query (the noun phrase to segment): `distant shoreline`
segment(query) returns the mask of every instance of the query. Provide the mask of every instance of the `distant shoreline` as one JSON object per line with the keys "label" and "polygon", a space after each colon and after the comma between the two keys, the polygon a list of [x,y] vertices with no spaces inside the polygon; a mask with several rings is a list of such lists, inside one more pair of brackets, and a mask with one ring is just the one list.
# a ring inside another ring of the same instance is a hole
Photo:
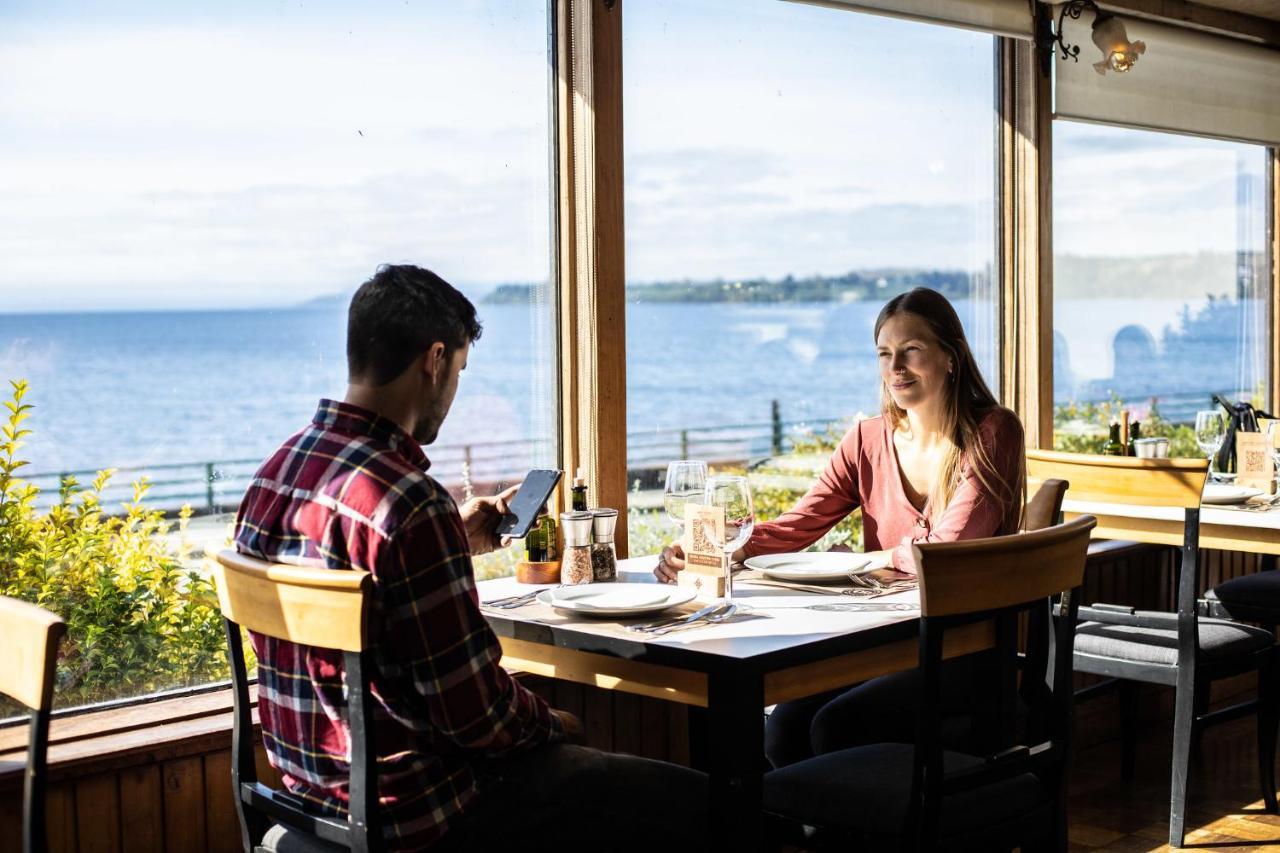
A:
{"label": "distant shoreline", "polygon": [[[846,302],[888,298],[918,286],[930,287],[953,299],[968,299],[976,283],[986,280],[986,274],[960,271],[896,269],[854,271],[837,276],[785,277],[781,279],[748,279],[700,281],[676,281],[626,285],[626,301],[631,304],[715,304],[719,303],[760,304]],[[525,284],[502,284],[482,298],[481,303],[489,305],[530,304],[541,285]]]}

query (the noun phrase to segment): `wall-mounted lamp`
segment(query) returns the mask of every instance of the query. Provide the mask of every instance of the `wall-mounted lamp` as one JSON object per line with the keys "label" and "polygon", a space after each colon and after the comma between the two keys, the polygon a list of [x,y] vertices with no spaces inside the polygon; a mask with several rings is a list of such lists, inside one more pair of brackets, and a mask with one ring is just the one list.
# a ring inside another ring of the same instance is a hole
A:
{"label": "wall-mounted lamp", "polygon": [[1070,59],[1078,62],[1080,46],[1067,43],[1064,37],[1063,24],[1066,19],[1079,20],[1086,9],[1091,10],[1095,15],[1092,27],[1092,40],[1101,52],[1103,58],[1092,66],[1101,75],[1110,70],[1120,73],[1130,70],[1147,48],[1142,41],[1129,41],[1122,21],[1113,14],[1101,10],[1094,0],[1070,0],[1061,6],[1055,31],[1052,22],[1052,13],[1042,9],[1040,16],[1040,41],[1042,53],[1041,71],[1048,75],[1054,54],[1059,50],[1063,60]]}

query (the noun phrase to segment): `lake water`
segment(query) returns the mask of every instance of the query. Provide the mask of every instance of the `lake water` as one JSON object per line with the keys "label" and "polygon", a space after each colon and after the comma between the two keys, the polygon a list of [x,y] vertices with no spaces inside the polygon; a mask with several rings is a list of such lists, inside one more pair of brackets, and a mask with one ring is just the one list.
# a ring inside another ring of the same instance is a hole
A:
{"label": "lake water", "polygon": [[[307,421],[321,396],[341,396],[345,386],[345,309],[337,307],[277,311],[0,315],[0,379],[24,377],[32,383],[28,401],[36,406],[28,425],[36,429],[23,454],[39,472],[262,457]],[[878,409],[878,387],[871,331],[878,303],[780,305],[668,304],[628,305],[628,430],[638,441],[649,432],[705,425],[768,422],[773,399],[787,422],[842,417]],[[1207,400],[1207,389],[1230,391],[1251,388],[1262,375],[1260,359],[1240,357],[1258,306],[1239,311],[1190,343],[1165,348],[1163,329],[1177,326],[1185,304],[1172,300],[1060,301],[1054,310],[1059,342],[1058,396],[1099,395],[1112,386],[1134,401],[1150,393]],[[486,331],[473,350],[456,402],[437,445],[551,436],[554,406],[549,363],[550,329],[524,305],[479,306]],[[989,379],[994,380],[992,319],[974,303],[957,302]],[[1129,335],[1142,366],[1113,381],[1113,339],[1125,324],[1143,328],[1151,340]]]}

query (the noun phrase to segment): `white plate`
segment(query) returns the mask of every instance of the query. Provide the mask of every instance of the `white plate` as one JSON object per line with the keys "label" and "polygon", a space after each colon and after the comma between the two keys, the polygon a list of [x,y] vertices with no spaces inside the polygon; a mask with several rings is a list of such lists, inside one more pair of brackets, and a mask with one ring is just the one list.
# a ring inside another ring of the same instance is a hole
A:
{"label": "white plate", "polygon": [[1238,486],[1214,484],[1206,484],[1202,496],[1202,504],[1235,504],[1242,503],[1253,497],[1262,495],[1263,491],[1259,489]]}
{"label": "white plate", "polygon": [[823,582],[847,580],[851,573],[868,572],[883,567],[863,553],[843,552],[806,552],[799,553],[764,555],[748,558],[744,564],[749,568],[760,571],[768,577],[780,580],[807,582]]}
{"label": "white plate", "polygon": [[691,601],[695,596],[695,591],[651,583],[600,583],[550,589],[541,591],[537,597],[539,601],[561,611],[589,615],[612,616],[637,616],[660,612],[665,609]]}

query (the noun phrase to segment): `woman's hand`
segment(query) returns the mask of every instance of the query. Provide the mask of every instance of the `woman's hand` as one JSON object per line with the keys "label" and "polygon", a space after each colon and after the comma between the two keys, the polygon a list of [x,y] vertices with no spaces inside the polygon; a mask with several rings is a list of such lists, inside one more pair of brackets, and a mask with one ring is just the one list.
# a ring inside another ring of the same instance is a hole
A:
{"label": "woman's hand", "polygon": [[680,543],[676,542],[664,548],[659,558],[654,574],[659,581],[666,583],[675,583],[678,572],[685,568],[685,562],[683,549]]}

